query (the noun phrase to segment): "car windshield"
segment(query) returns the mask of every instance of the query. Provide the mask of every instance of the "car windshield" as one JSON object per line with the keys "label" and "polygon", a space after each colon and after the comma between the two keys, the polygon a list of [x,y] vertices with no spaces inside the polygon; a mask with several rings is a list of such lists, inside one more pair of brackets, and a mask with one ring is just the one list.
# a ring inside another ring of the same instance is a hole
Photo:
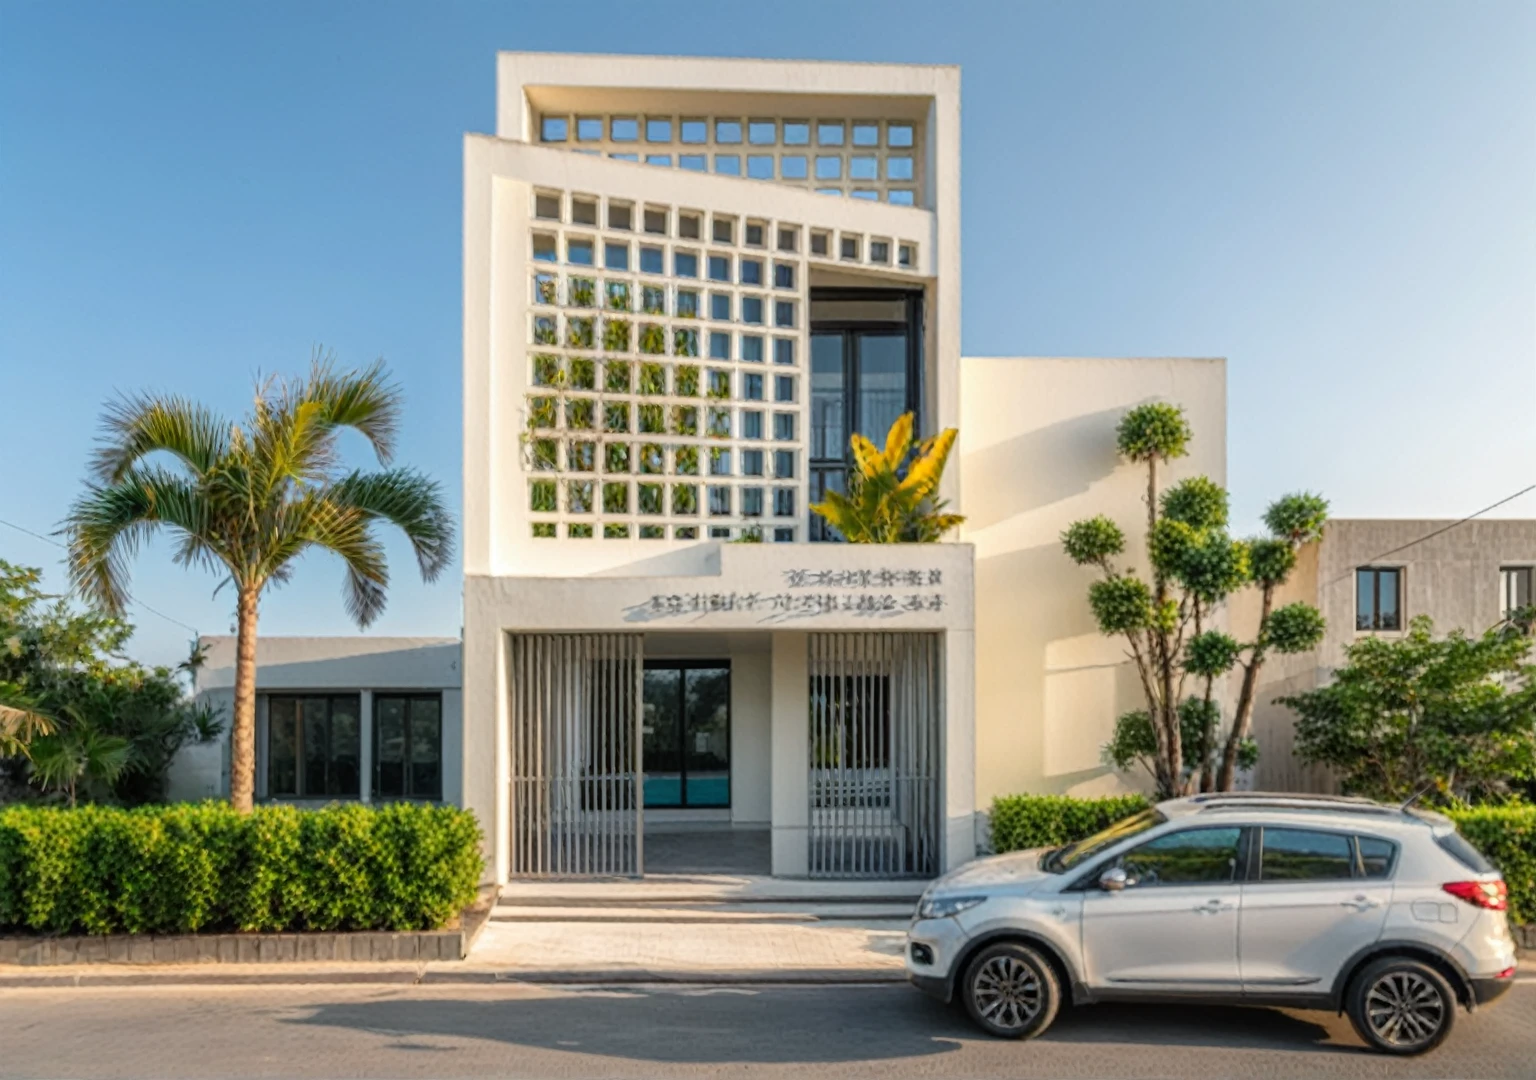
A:
{"label": "car windshield", "polygon": [[1041,860],[1041,867],[1050,873],[1061,873],[1070,871],[1108,846],[1162,824],[1168,819],[1156,809],[1148,809],[1113,824],[1093,835],[1051,851]]}

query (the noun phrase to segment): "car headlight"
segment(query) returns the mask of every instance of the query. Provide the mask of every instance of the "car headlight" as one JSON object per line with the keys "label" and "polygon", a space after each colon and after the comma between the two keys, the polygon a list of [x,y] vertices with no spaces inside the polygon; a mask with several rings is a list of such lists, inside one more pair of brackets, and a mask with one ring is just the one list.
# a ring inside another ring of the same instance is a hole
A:
{"label": "car headlight", "polygon": [[919,906],[918,913],[920,918],[930,919],[950,917],[984,903],[987,898],[983,896],[942,896],[940,897],[924,897]]}

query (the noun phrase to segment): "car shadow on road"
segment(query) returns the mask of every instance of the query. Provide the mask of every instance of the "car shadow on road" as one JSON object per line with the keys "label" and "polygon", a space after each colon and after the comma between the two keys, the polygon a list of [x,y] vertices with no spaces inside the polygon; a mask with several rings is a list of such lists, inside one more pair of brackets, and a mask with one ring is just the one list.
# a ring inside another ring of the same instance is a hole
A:
{"label": "car shadow on road", "polygon": [[1182,1004],[1152,1005],[1106,1004],[1065,1009],[1042,1039],[1048,1041],[1153,1046],[1197,1046],[1339,1052],[1364,1051],[1364,1047],[1332,1040],[1335,1034],[1321,1021],[1323,1014],[1300,1016],[1274,1008]]}
{"label": "car shadow on road", "polygon": [[[948,1008],[901,987],[847,988],[855,1008],[827,1008],[825,988],[668,988],[626,987],[525,993],[501,998],[470,997],[390,998],[311,1005],[285,1023],[346,1028],[389,1037],[397,1048],[428,1048],[422,1037],[492,1040],[512,1046],[680,1065],[710,1063],[812,1064],[921,1058],[957,1051],[963,1041],[987,1040],[958,1008]],[[1275,1010],[1189,1007],[1098,1006],[1066,1010],[1042,1042],[1118,1044],[1129,1047],[1205,1046],[1334,1050],[1326,1028]],[[776,1023],[762,1023],[770,1006]]]}

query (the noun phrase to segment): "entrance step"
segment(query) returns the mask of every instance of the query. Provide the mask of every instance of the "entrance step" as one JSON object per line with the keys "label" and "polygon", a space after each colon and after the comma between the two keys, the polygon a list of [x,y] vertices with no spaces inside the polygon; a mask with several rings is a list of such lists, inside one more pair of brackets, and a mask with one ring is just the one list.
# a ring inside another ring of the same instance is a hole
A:
{"label": "entrance step", "polygon": [[501,887],[500,900],[503,904],[525,905],[551,902],[592,905],[678,903],[798,902],[803,903],[915,903],[928,883],[922,880],[808,880],[750,876],[701,874],[697,875],[651,875],[641,878],[519,880]]}
{"label": "entrance step", "polygon": [[542,881],[519,881],[505,885],[490,918],[505,922],[712,923],[823,923],[905,925],[926,883],[921,881],[809,881],[716,875],[658,875],[637,879]]}
{"label": "entrance step", "polygon": [[682,922],[710,923],[719,922],[810,923],[835,921],[865,924],[875,922],[905,923],[912,916],[913,904],[871,904],[867,903],[821,904],[767,902],[720,904],[689,903],[579,906],[570,904],[517,905],[500,903],[493,910],[491,918],[500,921],[677,923]]}

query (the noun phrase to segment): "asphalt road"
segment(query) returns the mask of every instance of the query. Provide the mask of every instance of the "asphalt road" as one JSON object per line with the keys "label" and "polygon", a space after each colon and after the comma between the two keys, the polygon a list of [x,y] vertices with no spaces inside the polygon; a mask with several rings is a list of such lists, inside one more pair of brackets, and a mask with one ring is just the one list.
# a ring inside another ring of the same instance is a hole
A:
{"label": "asphalt road", "polygon": [[1366,1052],[1340,1017],[1266,1009],[1100,1006],[1069,1011],[1045,1036],[1024,1045],[981,1038],[962,1016],[901,985],[827,987],[541,988],[515,985],[135,988],[0,991],[0,1077],[779,1077],[1061,1077],[1294,1078],[1531,1077],[1536,1071],[1536,979],[1527,978],[1494,1007],[1458,1019],[1457,1029],[1442,1049],[1422,1059],[1390,1059]]}

